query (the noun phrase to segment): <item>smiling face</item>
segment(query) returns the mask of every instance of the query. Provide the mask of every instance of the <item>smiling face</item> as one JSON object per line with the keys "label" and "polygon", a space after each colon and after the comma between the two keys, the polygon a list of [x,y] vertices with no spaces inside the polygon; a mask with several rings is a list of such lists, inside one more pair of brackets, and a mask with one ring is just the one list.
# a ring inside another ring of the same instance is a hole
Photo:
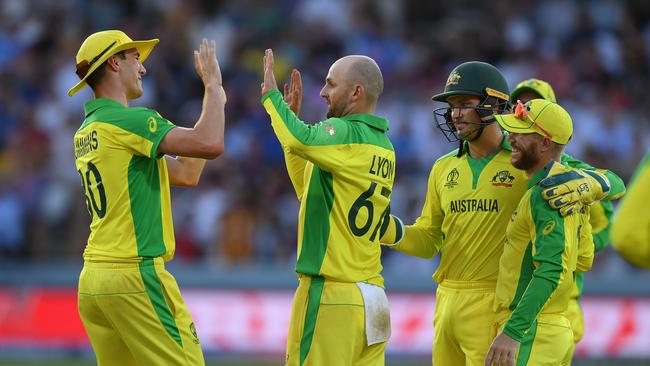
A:
{"label": "smiling face", "polygon": [[521,134],[517,133],[510,133],[508,137],[510,143],[512,147],[512,151],[511,162],[514,167],[518,169],[527,171],[536,166],[541,158],[540,149],[540,145],[544,137],[534,133]]}
{"label": "smiling face", "polygon": [[124,51],[124,59],[118,57],[120,67],[119,70],[119,77],[126,93],[127,99],[136,99],[143,95],[142,78],[146,73],[146,69],[140,61],[139,59],[140,55],[136,48],[135,48]]}

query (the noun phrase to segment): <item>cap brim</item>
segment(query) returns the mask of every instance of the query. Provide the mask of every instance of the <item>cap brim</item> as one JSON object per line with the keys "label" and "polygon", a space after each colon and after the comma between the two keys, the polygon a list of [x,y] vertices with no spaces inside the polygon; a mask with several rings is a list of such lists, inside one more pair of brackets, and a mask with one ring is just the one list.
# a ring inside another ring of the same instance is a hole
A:
{"label": "cap brim", "polygon": [[155,46],[159,41],[159,39],[152,39],[150,40],[129,42],[118,46],[113,49],[109,49],[103,57],[93,64],[83,79],[82,79],[67,92],[68,96],[72,96],[82,89],[87,86],[86,79],[106,60],[111,56],[121,51],[133,48],[137,49],[140,55],[139,58],[140,62],[144,62],[147,58]]}
{"label": "cap brim", "polygon": [[515,116],[514,114],[503,114],[501,115],[494,115],[494,117],[502,128],[508,132],[524,134],[527,133],[542,133],[539,131],[535,128],[535,124],[523,121]]}
{"label": "cap brim", "polygon": [[456,90],[452,91],[446,92],[439,94],[437,94],[432,97],[432,100],[442,102],[447,102],[447,99],[452,96],[459,95],[468,95],[481,97],[485,95],[481,93],[477,93],[476,91],[464,90]]}
{"label": "cap brim", "polygon": [[522,86],[513,90],[510,96],[510,102],[515,104],[517,100],[520,95],[526,92],[530,92],[534,93],[538,95],[540,99],[546,99],[540,91],[532,87],[528,86]]}

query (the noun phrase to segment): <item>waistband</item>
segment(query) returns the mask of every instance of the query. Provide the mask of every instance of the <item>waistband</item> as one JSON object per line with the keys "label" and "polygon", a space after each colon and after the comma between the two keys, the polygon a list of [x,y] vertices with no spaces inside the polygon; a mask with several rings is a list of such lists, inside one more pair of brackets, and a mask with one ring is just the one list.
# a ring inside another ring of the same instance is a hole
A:
{"label": "waistband", "polygon": [[159,266],[164,267],[164,261],[162,257],[156,257],[152,258],[147,258],[134,259],[133,261],[125,261],[117,262],[101,260],[84,259],[84,267],[90,268],[113,269],[139,269],[140,267],[151,266]]}
{"label": "waistband", "polygon": [[496,281],[461,281],[445,279],[445,280],[438,284],[438,286],[446,289],[463,290],[487,290],[496,291]]}

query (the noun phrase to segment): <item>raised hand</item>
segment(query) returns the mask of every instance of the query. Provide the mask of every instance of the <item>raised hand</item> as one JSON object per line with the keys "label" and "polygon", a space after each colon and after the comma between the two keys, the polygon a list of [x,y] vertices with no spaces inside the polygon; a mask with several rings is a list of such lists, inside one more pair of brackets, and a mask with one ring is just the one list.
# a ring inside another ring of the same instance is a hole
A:
{"label": "raised hand", "polygon": [[263,59],[264,71],[264,81],[261,86],[262,91],[262,95],[266,94],[269,91],[277,87],[277,85],[273,71],[273,66],[274,62],[273,53],[272,49],[266,49],[265,54]]}
{"label": "raised hand", "polygon": [[301,109],[302,93],[302,84],[300,72],[296,69],[293,69],[291,75],[289,84],[285,83],[284,86],[284,100],[297,117],[299,114]]}
{"label": "raised hand", "polygon": [[216,42],[212,39],[208,45],[207,39],[203,39],[202,43],[200,44],[199,49],[194,51],[195,67],[197,73],[203,81],[204,86],[222,86],[222,77],[219,65],[216,56]]}

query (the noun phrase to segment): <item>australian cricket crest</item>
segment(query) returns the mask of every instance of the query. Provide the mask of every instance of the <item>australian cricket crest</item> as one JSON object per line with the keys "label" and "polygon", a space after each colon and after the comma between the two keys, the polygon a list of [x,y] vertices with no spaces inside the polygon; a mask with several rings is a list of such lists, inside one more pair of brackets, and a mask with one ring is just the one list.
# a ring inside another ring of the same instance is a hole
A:
{"label": "australian cricket crest", "polygon": [[446,83],[447,86],[453,85],[457,85],[458,84],[461,77],[461,75],[457,72],[459,71],[453,71],[449,76]]}
{"label": "australian cricket crest", "polygon": [[515,177],[511,175],[511,173],[507,170],[501,170],[503,171],[499,171],[493,176],[492,181],[492,186],[512,187]]}

